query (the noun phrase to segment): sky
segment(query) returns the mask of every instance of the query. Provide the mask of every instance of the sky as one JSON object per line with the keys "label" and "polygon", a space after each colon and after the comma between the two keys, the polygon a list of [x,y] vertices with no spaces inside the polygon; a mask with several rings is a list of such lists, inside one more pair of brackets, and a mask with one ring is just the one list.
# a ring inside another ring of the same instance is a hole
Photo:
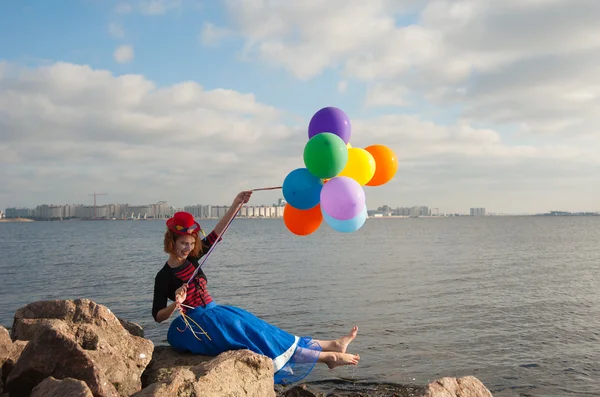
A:
{"label": "sky", "polygon": [[[289,172],[302,167],[310,117],[326,105],[341,108],[351,120],[353,148],[381,144],[393,150],[400,164],[393,180],[379,187],[364,186],[368,208],[425,205],[443,212],[469,213],[469,207],[483,207],[493,213],[531,213],[551,211],[600,211],[600,23],[600,2],[596,0],[330,0],[285,1],[281,0],[63,0],[59,3],[42,0],[0,1],[0,207],[34,207],[41,204],[93,204],[92,193],[99,192],[98,205],[111,203],[148,204],[164,200],[176,207],[198,204],[229,205],[240,190],[281,185]],[[280,191],[254,192],[250,205],[272,204],[282,196]]]}

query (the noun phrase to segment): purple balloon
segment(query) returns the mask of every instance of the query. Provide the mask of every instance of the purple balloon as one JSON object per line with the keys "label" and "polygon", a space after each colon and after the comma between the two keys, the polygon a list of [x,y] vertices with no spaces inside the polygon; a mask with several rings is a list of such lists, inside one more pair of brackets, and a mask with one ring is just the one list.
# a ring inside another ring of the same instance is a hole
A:
{"label": "purple balloon", "polygon": [[335,177],[326,182],[321,189],[320,200],[321,210],[331,217],[338,220],[348,220],[353,218],[359,214],[363,209],[365,205],[365,192],[361,185],[352,178],[341,176],[343,177]]}
{"label": "purple balloon", "polygon": [[316,112],[310,121],[308,131],[309,139],[320,133],[327,132],[332,133],[338,136],[347,144],[349,143],[351,135],[351,124],[348,116],[341,110],[335,107],[325,107]]}

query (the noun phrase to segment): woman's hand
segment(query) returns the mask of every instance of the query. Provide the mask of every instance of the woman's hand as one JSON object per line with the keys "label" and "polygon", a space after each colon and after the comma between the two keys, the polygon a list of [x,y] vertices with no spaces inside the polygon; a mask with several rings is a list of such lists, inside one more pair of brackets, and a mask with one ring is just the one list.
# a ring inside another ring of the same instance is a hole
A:
{"label": "woman's hand", "polygon": [[241,191],[235,198],[233,204],[234,207],[236,207],[243,204],[248,202],[253,192],[251,191]]}
{"label": "woman's hand", "polygon": [[182,304],[185,300],[187,296],[187,286],[188,285],[184,284],[182,286],[175,291],[175,300],[178,305]]}

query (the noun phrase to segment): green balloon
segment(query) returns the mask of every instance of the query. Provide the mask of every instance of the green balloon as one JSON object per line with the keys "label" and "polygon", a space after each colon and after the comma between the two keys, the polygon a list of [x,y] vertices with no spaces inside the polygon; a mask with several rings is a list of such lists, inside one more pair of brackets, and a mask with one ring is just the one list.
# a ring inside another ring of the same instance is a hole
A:
{"label": "green balloon", "polygon": [[348,149],[344,141],[338,136],[332,133],[323,132],[313,136],[306,144],[304,150],[304,162],[306,167],[311,173],[317,177],[325,179],[334,177],[342,171],[346,165],[348,158]]}

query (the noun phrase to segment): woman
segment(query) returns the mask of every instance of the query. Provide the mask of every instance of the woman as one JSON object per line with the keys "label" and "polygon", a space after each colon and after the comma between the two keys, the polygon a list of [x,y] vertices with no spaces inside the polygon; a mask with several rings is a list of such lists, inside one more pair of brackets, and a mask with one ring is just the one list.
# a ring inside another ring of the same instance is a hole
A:
{"label": "woman", "polygon": [[[184,313],[173,320],[169,328],[167,340],[174,349],[205,355],[214,356],[229,350],[247,349],[271,358],[274,365],[276,384],[287,384],[298,381],[310,373],[316,362],[326,363],[330,369],[340,365],[357,365],[360,356],[346,353],[347,346],[356,336],[358,327],[353,327],[350,333],[336,340],[325,341],[315,340],[309,337],[298,337],[276,327],[237,307],[217,305],[208,292],[206,275],[200,268],[192,280],[188,282],[199,265],[199,260],[220,237],[240,206],[249,201],[252,191],[244,191],[237,195],[227,213],[217,224],[212,232],[201,241],[199,237],[200,226],[188,212],[178,212],[166,222],[167,228],[164,238],[164,249],[169,257],[162,269],[156,274],[152,313],[155,320],[160,323],[168,319],[177,309]],[[169,298],[173,303],[166,305]]]}

